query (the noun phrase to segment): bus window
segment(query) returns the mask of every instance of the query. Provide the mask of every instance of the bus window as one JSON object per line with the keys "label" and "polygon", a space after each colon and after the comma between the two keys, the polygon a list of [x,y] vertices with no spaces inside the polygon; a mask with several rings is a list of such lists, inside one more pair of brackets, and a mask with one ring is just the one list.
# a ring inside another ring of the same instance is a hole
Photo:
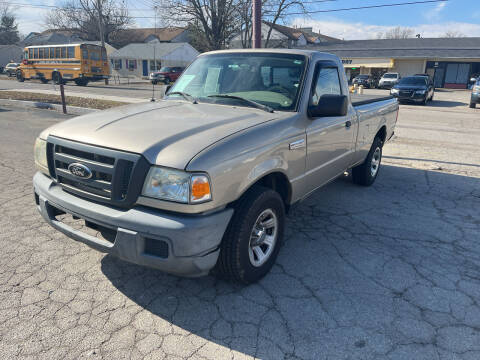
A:
{"label": "bus window", "polygon": [[34,50],[34,58],[37,59],[38,59],[38,50],[40,49],[36,48]]}
{"label": "bus window", "polygon": [[24,51],[24,59],[27,60],[29,59],[29,52],[28,51]]}
{"label": "bus window", "polygon": [[44,58],[44,48],[39,48],[39,58],[42,59]]}
{"label": "bus window", "polygon": [[107,57],[106,50],[104,49],[102,49],[102,61],[106,62],[107,61]]}
{"label": "bus window", "polygon": [[82,58],[86,60],[87,58],[88,60],[88,53],[87,49],[83,49],[82,52]]}
{"label": "bus window", "polygon": [[67,57],[70,58],[75,58],[75,48],[73,47],[67,47]]}
{"label": "bus window", "polygon": [[33,49],[28,49],[29,54],[29,58],[32,59],[33,59]]}
{"label": "bus window", "polygon": [[66,58],[67,57],[66,52],[66,47],[62,47],[61,50],[61,56],[62,58]]}
{"label": "bus window", "polygon": [[61,57],[61,48],[59,47],[54,48],[55,50],[55,58],[57,59]]}
{"label": "bus window", "polygon": [[51,48],[53,47],[49,48],[49,55],[50,59],[56,58],[55,57],[55,48]]}

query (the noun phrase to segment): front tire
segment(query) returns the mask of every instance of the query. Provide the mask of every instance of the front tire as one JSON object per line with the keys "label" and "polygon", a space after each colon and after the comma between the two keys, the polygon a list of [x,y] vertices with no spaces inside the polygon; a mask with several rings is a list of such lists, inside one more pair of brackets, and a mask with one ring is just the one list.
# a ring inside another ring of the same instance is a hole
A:
{"label": "front tire", "polygon": [[469,107],[471,108],[475,108],[476,107],[476,103],[472,102],[470,102]]}
{"label": "front tire", "polygon": [[269,272],[276,260],[283,238],[285,219],[285,210],[283,200],[277,192],[261,186],[253,186],[239,201],[235,208],[235,212],[224,236],[220,248],[220,254],[216,265],[213,271],[217,276],[225,279],[246,284],[257,282]]}
{"label": "front tire", "polygon": [[360,185],[365,186],[369,186],[373,184],[378,174],[380,167],[381,163],[383,143],[381,139],[377,136],[374,141],[365,161],[361,164],[357,166],[352,169],[352,179],[354,183]]}

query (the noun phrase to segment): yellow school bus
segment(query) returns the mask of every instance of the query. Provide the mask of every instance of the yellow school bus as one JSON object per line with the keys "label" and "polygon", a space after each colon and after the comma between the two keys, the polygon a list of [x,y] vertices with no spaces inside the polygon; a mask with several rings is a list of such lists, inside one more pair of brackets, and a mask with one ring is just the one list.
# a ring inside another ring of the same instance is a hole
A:
{"label": "yellow school bus", "polygon": [[32,79],[38,79],[45,83],[51,80],[57,84],[73,81],[80,86],[86,86],[89,81],[95,81],[108,78],[110,71],[105,48],[97,45],[85,43],[80,43],[76,44],[30,46],[25,48],[22,63],[17,71],[17,80],[21,82]]}

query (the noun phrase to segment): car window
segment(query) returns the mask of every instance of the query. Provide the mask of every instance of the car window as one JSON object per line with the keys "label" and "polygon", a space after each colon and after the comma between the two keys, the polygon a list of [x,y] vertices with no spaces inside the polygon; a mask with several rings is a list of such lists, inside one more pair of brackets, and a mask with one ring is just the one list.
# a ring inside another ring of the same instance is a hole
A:
{"label": "car window", "polygon": [[397,78],[398,76],[397,74],[387,73],[382,76],[385,78]]}
{"label": "car window", "polygon": [[340,95],[342,94],[341,89],[339,76],[337,68],[333,67],[321,67],[318,73],[314,90],[311,103],[313,105],[318,105],[319,100],[322,95],[327,94],[333,94]]}

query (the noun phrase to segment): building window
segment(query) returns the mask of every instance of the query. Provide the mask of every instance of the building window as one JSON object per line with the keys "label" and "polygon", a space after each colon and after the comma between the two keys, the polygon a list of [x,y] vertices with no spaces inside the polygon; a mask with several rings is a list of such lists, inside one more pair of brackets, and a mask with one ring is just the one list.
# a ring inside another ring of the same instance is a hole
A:
{"label": "building window", "polygon": [[132,71],[137,68],[137,62],[138,61],[134,60],[127,59],[126,62],[126,66],[128,70]]}
{"label": "building window", "polygon": [[118,70],[122,69],[122,60],[120,59],[115,59],[113,60],[114,70]]}
{"label": "building window", "polygon": [[156,61],[150,60],[150,71],[156,71],[160,70],[161,66],[161,61],[157,60]]}

